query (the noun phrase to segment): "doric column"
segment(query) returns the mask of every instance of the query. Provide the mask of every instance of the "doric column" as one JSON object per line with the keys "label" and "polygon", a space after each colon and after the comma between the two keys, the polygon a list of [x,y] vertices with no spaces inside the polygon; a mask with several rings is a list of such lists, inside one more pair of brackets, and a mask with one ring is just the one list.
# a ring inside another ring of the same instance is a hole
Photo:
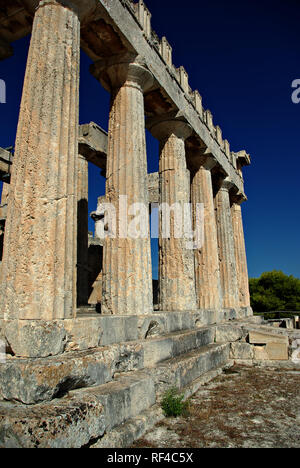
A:
{"label": "doric column", "polygon": [[[102,313],[107,314],[130,315],[139,315],[148,314],[153,311],[151,253],[148,199],[147,166],[145,132],[144,101],[143,92],[151,86],[153,81],[152,74],[145,68],[142,59],[127,55],[96,63],[90,70],[112,94],[109,122],[107,163],[106,202],[111,203],[114,207],[116,215],[116,231],[114,237],[106,237],[104,244],[103,270]],[[141,204],[143,219],[140,227],[143,232],[135,238],[133,231],[128,232],[132,221],[133,205],[137,203]]]}
{"label": "doric column", "polygon": [[215,198],[216,210],[217,231],[218,239],[220,266],[221,282],[223,298],[223,308],[233,308],[235,309],[239,307],[238,293],[237,274],[235,255],[235,250],[233,234],[233,228],[231,214],[229,189],[233,186],[229,179],[223,180]]}
{"label": "doric column", "polygon": [[[192,133],[191,127],[183,121],[169,119],[148,125],[152,133],[160,142],[159,180],[160,188],[160,221],[159,244],[159,294],[160,310],[167,311],[195,310],[197,307],[195,287],[194,252],[184,233],[184,205],[190,203],[190,173],[187,168],[185,148],[185,141]],[[166,237],[165,229],[167,221],[166,215],[167,211],[162,209],[163,204],[170,209],[170,231]],[[176,232],[178,228],[182,233],[179,238]]]}
{"label": "doric column", "polygon": [[45,0],[40,2],[34,18],[18,125],[15,154],[12,172],[10,198],[6,228],[2,274],[1,310],[4,310],[6,319],[21,319],[46,320],[70,318],[74,315],[76,304],[76,268],[77,182],[78,124],[80,38],[80,22],[77,14],[67,2]]}
{"label": "doric column", "polygon": [[0,204],[1,208],[8,206],[8,200],[10,188],[10,184],[4,183],[3,184],[1,197],[1,201]]}
{"label": "doric column", "polygon": [[249,283],[247,262],[244,233],[242,217],[241,203],[245,200],[242,198],[237,201],[234,201],[231,208],[233,228],[234,237],[235,253],[237,272],[238,281],[239,297],[239,303],[241,307],[250,307],[250,302]]}
{"label": "doric column", "polygon": [[0,205],[0,262],[2,261],[3,251],[3,243],[5,226],[7,215],[8,201],[10,185],[6,183],[3,183],[1,198]]}
{"label": "doric column", "polygon": [[194,224],[194,230],[196,227],[196,208],[197,204],[204,204],[204,214],[203,225],[204,231],[203,244],[199,248],[195,250],[195,261],[196,291],[200,309],[215,309],[219,310],[222,306],[222,296],[220,278],[219,260],[217,234],[212,182],[211,169],[216,165],[216,161],[210,156],[205,156],[199,155],[198,160],[200,167],[195,170],[191,186]]}
{"label": "doric column", "polygon": [[86,305],[88,302],[88,221],[89,217],[88,208],[88,160],[79,154],[78,159],[77,195],[78,199],[77,216],[77,305]]}

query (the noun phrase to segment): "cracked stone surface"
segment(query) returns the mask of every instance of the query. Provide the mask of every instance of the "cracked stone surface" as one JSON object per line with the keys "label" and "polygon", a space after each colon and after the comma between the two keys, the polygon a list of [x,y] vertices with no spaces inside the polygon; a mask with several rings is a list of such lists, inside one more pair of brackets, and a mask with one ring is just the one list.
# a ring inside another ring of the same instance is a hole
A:
{"label": "cracked stone surface", "polygon": [[233,230],[236,262],[238,283],[239,297],[239,302],[241,307],[250,307],[249,279],[248,274],[247,260],[244,233],[242,215],[242,210],[241,205],[237,203],[233,203],[231,209]]}
{"label": "cracked stone surface", "polygon": [[200,389],[190,400],[189,417],[166,418],[151,430],[141,439],[135,442],[133,447],[166,448],[213,448],[300,448],[299,424],[300,420],[300,396],[299,392],[300,378],[300,366],[288,369],[278,368],[254,368],[243,366],[237,366],[230,369]]}
{"label": "cracked stone surface", "polygon": [[[116,237],[106,237],[104,244],[103,264],[102,313],[108,315],[132,315],[137,313],[144,316],[152,312],[151,252],[149,226],[139,237],[128,236],[128,232],[122,233],[120,228],[125,229],[124,212],[128,213],[133,203],[141,203],[144,207],[148,207],[147,169],[143,93],[152,83],[152,76],[150,72],[130,56],[122,56],[110,61],[96,63],[92,68],[92,72],[112,94],[109,122],[108,156],[106,190],[106,200],[113,205],[116,211]],[[120,209],[119,196],[127,196],[124,209]]]}
{"label": "cracked stone surface", "polygon": [[[188,239],[182,231],[182,219],[175,216],[174,212],[170,211],[170,221],[169,232],[167,225],[167,213],[161,205],[160,215],[159,257],[160,309],[169,311],[182,310],[195,310],[197,306],[195,284],[194,257],[193,250],[188,247]],[[186,165],[185,140],[191,135],[191,128],[184,122],[177,120],[170,120],[167,116],[165,121],[153,122],[151,129],[152,133],[160,142],[160,160],[159,164],[160,204],[170,207],[177,206],[183,214],[183,205],[190,202],[190,173]],[[178,228],[182,235],[178,236],[176,232]]]}
{"label": "cracked stone surface", "polygon": [[217,228],[219,251],[220,269],[221,283],[223,295],[223,308],[235,308],[239,306],[239,301],[238,284],[234,240],[229,191],[231,187],[231,182],[227,179],[225,179],[216,195],[215,200]]}
{"label": "cracked stone surface", "polygon": [[79,89],[80,24],[77,14],[69,8],[54,2],[42,2],[37,10],[35,15],[27,63],[15,148],[14,164],[11,177],[10,200],[7,217],[1,279],[0,314],[8,319],[39,320],[47,320],[71,318],[75,309],[76,266],[77,182],[78,123]]}

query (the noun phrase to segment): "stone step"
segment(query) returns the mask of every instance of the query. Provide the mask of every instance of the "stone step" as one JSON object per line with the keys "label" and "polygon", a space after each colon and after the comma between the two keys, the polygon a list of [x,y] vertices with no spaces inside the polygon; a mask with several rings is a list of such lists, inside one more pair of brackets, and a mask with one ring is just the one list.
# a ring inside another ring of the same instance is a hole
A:
{"label": "stone step", "polygon": [[91,306],[87,308],[79,308],[76,320],[66,320],[62,323],[66,332],[67,340],[67,351],[74,349],[81,350],[118,343],[139,340],[153,335],[158,336],[164,336],[165,334],[195,329],[230,320],[237,320],[251,312],[246,310],[235,311],[234,309],[227,309],[219,311],[213,310],[175,311],[170,312],[162,311],[153,311],[151,315],[112,316],[97,314]]}
{"label": "stone step", "polygon": [[[156,403],[154,406],[142,412],[138,415],[122,424],[116,427],[111,431],[92,444],[90,448],[125,448],[131,446],[134,441],[144,436],[144,434],[162,420],[165,418],[160,404]],[[188,398],[198,391],[200,387],[206,384],[223,373],[224,368],[232,367],[233,363],[229,362],[228,365],[223,365],[205,373],[181,390],[186,400]]]}
{"label": "stone step", "polygon": [[64,396],[68,391],[78,388],[83,388],[102,385],[112,381],[117,373],[132,371],[154,366],[160,362],[201,347],[213,342],[215,337],[215,327],[207,327],[184,332],[169,334],[163,337],[149,337],[144,340],[119,344],[87,351],[66,353],[60,356],[38,359],[27,359],[11,358],[4,364],[0,364],[0,399],[10,401],[19,401],[25,404],[35,404],[43,401],[47,401]]}
{"label": "stone step", "polygon": [[0,339],[7,342],[8,348],[14,356],[24,358],[44,358],[72,351],[85,351],[99,347],[145,339],[151,336],[163,336],[170,333],[181,332],[221,323],[225,321],[241,321],[240,315],[245,315],[247,311],[236,311],[232,309],[227,309],[220,311],[209,310],[177,311],[168,312],[156,311],[148,315],[138,315],[122,316],[97,314],[92,308],[84,308],[75,319],[55,320],[49,322],[40,320],[35,321],[19,320],[17,329],[14,321],[0,319]]}
{"label": "stone step", "polygon": [[131,418],[155,404],[155,394],[154,383],[150,376],[141,372],[136,372],[129,375],[123,375],[114,382],[94,388],[71,391],[65,398],[31,406],[20,405],[9,403],[0,403],[0,448],[78,448],[85,447],[102,436],[114,427]]}
{"label": "stone step", "polygon": [[192,350],[197,349],[212,343],[215,341],[215,329],[214,325],[209,327],[205,327],[194,330],[170,334],[163,337],[151,338],[142,342],[142,344],[144,351],[144,367],[152,367],[161,362],[186,353]]}
{"label": "stone step", "polygon": [[229,362],[230,344],[211,344],[200,348],[175,358],[168,360],[157,365],[153,370],[153,376],[156,386],[156,392],[159,398],[169,387],[174,387],[182,389],[189,385],[204,374],[214,369],[225,365]]}
{"label": "stone step", "polygon": [[205,374],[211,375],[213,370],[219,370],[228,363],[229,351],[229,344],[220,345],[208,345],[179,357],[171,359],[152,368],[141,371],[117,375],[113,382],[91,388],[74,390],[68,393],[65,397],[32,406],[6,402],[0,403],[0,448],[15,447],[30,448],[34,447],[51,448],[89,447],[97,444],[103,436],[127,421],[135,418],[160,402],[161,393],[173,385],[183,390],[188,388],[188,395],[199,388],[197,382],[205,380]]}

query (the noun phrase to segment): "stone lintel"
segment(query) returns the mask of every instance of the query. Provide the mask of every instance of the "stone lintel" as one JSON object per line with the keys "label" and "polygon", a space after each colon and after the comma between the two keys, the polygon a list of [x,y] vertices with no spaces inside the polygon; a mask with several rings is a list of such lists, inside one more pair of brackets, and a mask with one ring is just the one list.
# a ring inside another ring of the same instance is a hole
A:
{"label": "stone lintel", "polygon": [[87,160],[95,165],[101,169],[106,170],[107,150],[107,141],[108,137],[107,132],[103,130],[100,126],[93,122],[89,122],[91,123],[80,125],[79,130],[79,154],[86,158]]}

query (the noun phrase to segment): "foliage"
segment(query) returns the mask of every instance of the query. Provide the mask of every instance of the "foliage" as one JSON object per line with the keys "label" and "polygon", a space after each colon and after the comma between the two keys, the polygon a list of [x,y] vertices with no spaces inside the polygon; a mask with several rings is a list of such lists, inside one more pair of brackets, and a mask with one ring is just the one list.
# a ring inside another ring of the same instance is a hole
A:
{"label": "foliage", "polygon": [[263,273],[260,278],[254,278],[250,279],[251,306],[255,312],[284,311],[300,311],[300,279],[293,276],[287,276],[281,271],[274,270],[274,271]]}
{"label": "foliage", "polygon": [[164,412],[165,416],[170,417],[177,417],[182,415],[186,415],[188,411],[188,402],[184,400],[184,395],[179,393],[179,390],[173,387],[166,391],[161,402],[161,406]]}

